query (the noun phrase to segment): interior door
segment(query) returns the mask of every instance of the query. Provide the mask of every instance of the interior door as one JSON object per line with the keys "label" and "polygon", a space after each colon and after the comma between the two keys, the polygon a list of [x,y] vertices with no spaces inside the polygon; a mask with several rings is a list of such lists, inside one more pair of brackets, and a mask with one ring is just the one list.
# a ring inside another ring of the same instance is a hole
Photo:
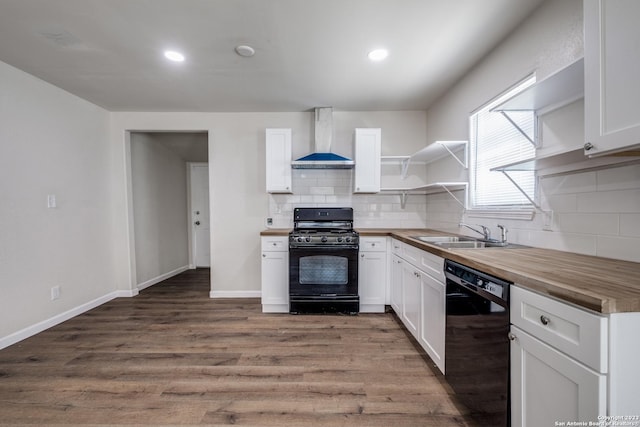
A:
{"label": "interior door", "polygon": [[210,267],[210,249],[209,194],[209,173],[207,164],[197,163],[199,164],[191,164],[190,172],[191,198],[191,210],[190,214],[192,229],[192,242],[193,262],[196,267]]}

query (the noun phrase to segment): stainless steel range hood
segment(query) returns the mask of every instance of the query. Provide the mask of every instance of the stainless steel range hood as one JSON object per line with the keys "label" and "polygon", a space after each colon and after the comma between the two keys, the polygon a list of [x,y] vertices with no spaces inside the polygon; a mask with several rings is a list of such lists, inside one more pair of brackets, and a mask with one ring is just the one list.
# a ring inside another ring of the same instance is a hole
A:
{"label": "stainless steel range hood", "polygon": [[333,131],[332,120],[332,107],[315,108],[315,152],[291,162],[293,169],[351,169],[354,165],[354,161],[343,156],[331,152],[332,135]]}

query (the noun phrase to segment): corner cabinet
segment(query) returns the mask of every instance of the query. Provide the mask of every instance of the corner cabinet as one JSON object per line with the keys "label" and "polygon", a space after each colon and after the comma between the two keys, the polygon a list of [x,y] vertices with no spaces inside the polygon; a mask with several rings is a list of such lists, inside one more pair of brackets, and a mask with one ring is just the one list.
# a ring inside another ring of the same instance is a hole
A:
{"label": "corner cabinet", "polygon": [[354,193],[376,193],[380,191],[381,169],[381,129],[377,128],[356,128],[354,136],[354,156],[355,164],[354,187]]}
{"label": "corner cabinet", "polygon": [[261,295],[262,311],[268,313],[289,313],[289,261],[288,236],[263,236],[261,239]]}
{"label": "corner cabinet", "polygon": [[585,144],[584,153],[589,156],[599,155],[640,148],[640,87],[638,80],[640,73],[640,27],[637,20],[640,15],[640,3],[636,0],[584,0],[585,52]]}
{"label": "corner cabinet", "polygon": [[265,135],[266,143],[266,191],[269,193],[292,193],[292,171],[291,164],[292,142],[292,133],[291,129],[266,129]]}

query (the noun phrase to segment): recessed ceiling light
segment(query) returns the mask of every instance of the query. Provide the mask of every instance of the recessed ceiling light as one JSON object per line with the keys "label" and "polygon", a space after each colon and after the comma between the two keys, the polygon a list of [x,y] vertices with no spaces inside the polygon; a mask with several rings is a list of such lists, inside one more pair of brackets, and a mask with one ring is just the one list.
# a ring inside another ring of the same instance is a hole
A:
{"label": "recessed ceiling light", "polygon": [[368,53],[368,58],[373,61],[381,61],[387,58],[389,52],[385,49],[376,49]]}
{"label": "recessed ceiling light", "polygon": [[246,57],[252,57],[255,53],[255,49],[247,45],[240,45],[235,47],[235,51],[239,56]]}
{"label": "recessed ceiling light", "polygon": [[164,56],[168,59],[175,62],[183,62],[185,59],[184,55],[179,52],[170,50],[168,50],[164,52]]}

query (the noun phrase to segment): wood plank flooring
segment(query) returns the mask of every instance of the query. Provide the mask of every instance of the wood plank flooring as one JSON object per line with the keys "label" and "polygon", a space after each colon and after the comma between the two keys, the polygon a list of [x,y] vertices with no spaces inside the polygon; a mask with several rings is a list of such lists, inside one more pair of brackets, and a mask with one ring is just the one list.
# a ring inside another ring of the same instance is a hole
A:
{"label": "wood plank flooring", "polygon": [[392,314],[362,314],[358,316],[315,316],[261,313],[259,299],[210,300],[209,295],[209,269],[189,271],[142,291],[137,297],[117,299],[14,345],[0,351],[0,425],[187,425],[191,424],[257,426],[472,426],[460,404],[426,355],[419,351]]}

